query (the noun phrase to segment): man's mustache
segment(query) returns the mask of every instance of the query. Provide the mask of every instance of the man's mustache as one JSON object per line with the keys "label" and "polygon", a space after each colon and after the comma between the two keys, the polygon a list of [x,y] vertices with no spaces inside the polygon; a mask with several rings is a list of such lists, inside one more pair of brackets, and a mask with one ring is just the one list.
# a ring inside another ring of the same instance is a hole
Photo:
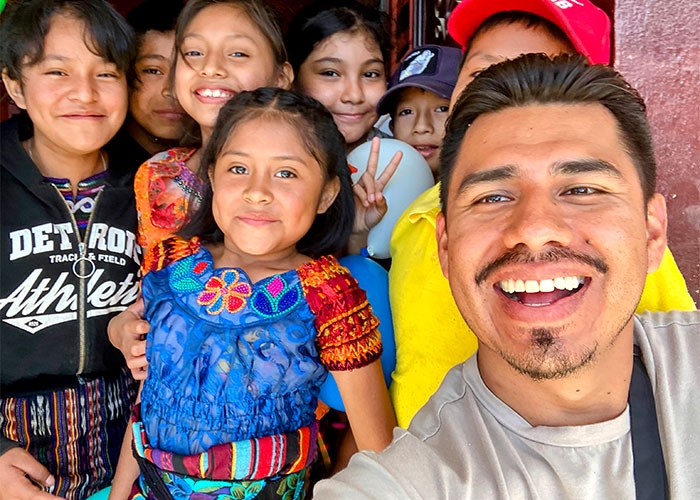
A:
{"label": "man's mustache", "polygon": [[579,262],[592,267],[602,274],[607,273],[609,267],[601,258],[574,251],[565,247],[553,247],[537,254],[534,254],[527,250],[524,245],[518,245],[482,268],[476,275],[476,281],[477,285],[481,284],[494,272],[504,265],[513,264],[523,264],[547,262],[549,263],[567,261]]}

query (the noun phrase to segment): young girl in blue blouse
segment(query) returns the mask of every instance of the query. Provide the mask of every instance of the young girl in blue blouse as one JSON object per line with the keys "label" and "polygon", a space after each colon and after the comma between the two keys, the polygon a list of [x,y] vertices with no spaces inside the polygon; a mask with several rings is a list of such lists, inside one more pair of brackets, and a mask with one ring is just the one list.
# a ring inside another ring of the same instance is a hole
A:
{"label": "young girl in blue blouse", "polygon": [[334,374],[360,449],[380,450],[390,441],[394,418],[381,372],[378,322],[356,280],[332,256],[344,247],[353,222],[353,198],[343,141],[329,112],[312,99],[279,89],[264,88],[239,94],[223,107],[203,156],[199,174],[206,184],[200,208],[179,234],[155,246],[144,258],[143,292],[146,318],[152,326],[147,338],[148,376],[142,388],[140,418],[134,425],[134,447],[142,470],[136,498],[168,498],[163,491],[175,498],[304,498],[306,469],[315,456],[316,410],[319,388],[329,371]]}

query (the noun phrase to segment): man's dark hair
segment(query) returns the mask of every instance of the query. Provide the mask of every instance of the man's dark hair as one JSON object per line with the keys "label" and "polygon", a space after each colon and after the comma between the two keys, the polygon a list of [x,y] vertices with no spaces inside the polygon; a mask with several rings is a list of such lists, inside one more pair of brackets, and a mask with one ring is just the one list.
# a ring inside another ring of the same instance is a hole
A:
{"label": "man's dark hair", "polygon": [[515,107],[543,104],[580,104],[595,103],[605,106],[615,118],[621,141],[639,174],[644,197],[647,202],[656,190],[656,166],[651,135],[644,102],[636,90],[629,85],[618,72],[606,65],[590,65],[583,56],[560,55],[552,59],[542,54],[527,54],[513,60],[500,63],[490,67],[481,73],[467,86],[458,99],[446,124],[446,130],[440,157],[440,195],[444,213],[447,206],[448,189],[455,163],[465,135],[473,122],[481,115]]}
{"label": "man's dark hair", "polygon": [[0,65],[10,79],[21,82],[22,69],[24,65],[31,66],[41,61],[44,55],[44,40],[49,31],[52,17],[58,14],[66,15],[84,22],[86,27],[84,35],[87,47],[94,53],[115,64],[121,73],[128,75],[134,55],[132,28],[105,0],[25,0],[9,4],[0,21]]}
{"label": "man's dark hair", "polygon": [[339,179],[340,189],[334,201],[325,213],[317,214],[311,228],[296,245],[298,252],[315,258],[330,254],[339,254],[346,245],[351,231],[354,218],[354,201],[350,171],[347,163],[344,138],[338,130],[329,111],[314,98],[277,88],[264,87],[251,91],[239,92],[221,108],[211,138],[203,151],[198,174],[204,182],[201,205],[178,234],[187,239],[198,236],[205,242],[222,242],[224,236],[212,214],[213,192],[209,175],[228,140],[236,129],[258,118],[268,118],[272,120],[285,122],[296,130],[310,155],[315,158],[323,171],[325,180]]}

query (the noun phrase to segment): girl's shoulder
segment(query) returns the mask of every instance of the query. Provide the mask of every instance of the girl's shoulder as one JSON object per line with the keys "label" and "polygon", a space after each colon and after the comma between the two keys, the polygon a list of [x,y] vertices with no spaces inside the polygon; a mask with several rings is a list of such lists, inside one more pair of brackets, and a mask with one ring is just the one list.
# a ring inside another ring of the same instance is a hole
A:
{"label": "girl's shoulder", "polygon": [[197,236],[189,240],[177,236],[173,236],[162,241],[151,247],[144,256],[141,267],[143,276],[150,272],[159,271],[176,262],[189,256],[197,254],[201,248],[201,242]]}
{"label": "girl's shoulder", "polygon": [[181,148],[177,147],[156,154],[141,165],[137,171],[134,184],[137,191],[140,190],[145,193],[153,190],[154,183],[163,178],[170,179],[179,178],[188,183],[195,182],[201,191],[201,182],[195,172],[192,172],[186,164],[187,160],[192,157],[197,150],[193,148]]}
{"label": "girl's shoulder", "polygon": [[298,274],[308,303],[312,311],[317,314],[326,305],[359,293],[364,294],[357,281],[345,267],[341,265],[334,256],[324,256],[313,260],[297,269]]}

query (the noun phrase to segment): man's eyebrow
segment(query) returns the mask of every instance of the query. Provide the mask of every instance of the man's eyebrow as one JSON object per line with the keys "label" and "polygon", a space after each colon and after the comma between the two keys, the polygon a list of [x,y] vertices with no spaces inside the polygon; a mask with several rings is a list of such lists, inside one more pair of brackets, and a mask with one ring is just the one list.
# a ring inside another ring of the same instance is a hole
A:
{"label": "man's eyebrow", "polygon": [[619,169],[612,164],[602,159],[581,159],[579,160],[572,160],[556,162],[551,168],[551,172],[555,175],[560,174],[567,175],[571,175],[583,173],[601,173],[617,178],[622,178],[623,176]]}
{"label": "man's eyebrow", "polygon": [[517,167],[513,165],[506,165],[497,168],[475,172],[468,175],[463,178],[458,187],[457,193],[461,193],[474,186],[479,184],[508,179],[515,177],[518,171]]}
{"label": "man's eyebrow", "polygon": [[[551,175],[572,175],[584,173],[602,173],[614,178],[623,178],[622,173],[613,164],[601,159],[581,159],[555,162],[550,169]],[[458,193],[463,192],[479,184],[499,181],[512,178],[518,175],[519,169],[516,165],[505,165],[493,169],[478,171],[465,176],[460,183],[458,187]]]}

